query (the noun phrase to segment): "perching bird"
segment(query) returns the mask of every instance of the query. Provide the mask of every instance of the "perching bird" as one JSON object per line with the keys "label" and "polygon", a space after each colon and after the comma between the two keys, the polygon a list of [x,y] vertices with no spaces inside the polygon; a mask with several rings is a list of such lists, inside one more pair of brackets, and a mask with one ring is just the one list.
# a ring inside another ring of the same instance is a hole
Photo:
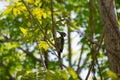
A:
{"label": "perching bird", "polygon": [[56,47],[58,55],[58,56],[60,63],[61,68],[62,68],[61,55],[62,52],[64,47],[64,38],[66,35],[66,33],[57,31],[60,35],[60,37],[56,38]]}

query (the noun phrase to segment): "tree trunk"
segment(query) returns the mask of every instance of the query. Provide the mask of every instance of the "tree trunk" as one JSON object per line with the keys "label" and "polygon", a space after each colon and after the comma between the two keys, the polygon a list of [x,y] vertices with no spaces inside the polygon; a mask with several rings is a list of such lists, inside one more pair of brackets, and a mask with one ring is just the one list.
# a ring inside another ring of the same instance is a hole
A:
{"label": "tree trunk", "polygon": [[115,7],[115,5],[114,0],[98,0],[101,18],[103,24],[104,38],[105,43],[106,47],[107,57],[108,55],[108,62],[109,60],[111,70],[117,74],[119,77],[120,75],[120,33],[118,23],[117,16],[115,10],[116,12]]}

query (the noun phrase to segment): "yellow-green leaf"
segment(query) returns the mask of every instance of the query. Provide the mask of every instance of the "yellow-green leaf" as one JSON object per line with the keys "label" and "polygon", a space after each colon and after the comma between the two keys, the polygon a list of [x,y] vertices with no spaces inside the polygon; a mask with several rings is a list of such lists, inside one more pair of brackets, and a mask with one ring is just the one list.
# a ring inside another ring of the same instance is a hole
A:
{"label": "yellow-green leaf", "polygon": [[120,19],[118,22],[118,23],[120,27]]}
{"label": "yellow-green leaf", "polygon": [[13,8],[13,12],[14,16],[16,16],[21,13],[19,9],[15,8]]}
{"label": "yellow-green leaf", "polygon": [[71,68],[67,68],[67,70],[71,75],[74,80],[78,80],[78,77],[75,71]]}
{"label": "yellow-green leaf", "polygon": [[51,11],[47,11],[47,15],[51,15]]}
{"label": "yellow-green leaf", "polygon": [[13,6],[9,6],[7,9],[2,12],[2,16],[9,14],[12,10],[13,8]]}
{"label": "yellow-green leaf", "polygon": [[110,71],[108,71],[107,74],[108,77],[113,79],[116,80],[118,78],[116,74],[114,72]]}
{"label": "yellow-green leaf", "polygon": [[24,27],[20,27],[21,32],[25,35],[27,35],[28,31],[29,30],[22,28]]}
{"label": "yellow-green leaf", "polygon": [[34,0],[26,0],[26,2],[31,3],[31,4],[34,3]]}
{"label": "yellow-green leaf", "polygon": [[63,80],[68,80],[68,75],[66,71],[64,70],[65,71],[61,71],[62,75],[62,77],[65,79]]}
{"label": "yellow-green leaf", "polygon": [[23,3],[18,1],[17,3],[16,1],[16,6],[22,6],[23,4]]}
{"label": "yellow-green leaf", "polygon": [[9,49],[16,48],[18,45],[15,43],[11,43],[10,41],[7,45],[8,50]]}
{"label": "yellow-green leaf", "polygon": [[5,2],[8,2],[8,0],[5,0]]}
{"label": "yellow-green leaf", "polygon": [[42,3],[41,2],[37,0],[37,2],[36,0],[34,4],[39,7],[41,7]]}
{"label": "yellow-green leaf", "polygon": [[46,18],[47,16],[47,14],[45,13],[43,13],[43,18]]}
{"label": "yellow-green leaf", "polygon": [[48,46],[47,42],[43,41],[40,41],[39,44],[39,48],[43,48],[45,51],[48,50]]}

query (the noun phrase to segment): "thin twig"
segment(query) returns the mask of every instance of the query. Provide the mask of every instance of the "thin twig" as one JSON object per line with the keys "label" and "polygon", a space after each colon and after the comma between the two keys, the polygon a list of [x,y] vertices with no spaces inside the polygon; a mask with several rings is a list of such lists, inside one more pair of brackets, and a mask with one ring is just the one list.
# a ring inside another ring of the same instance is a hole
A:
{"label": "thin twig", "polygon": [[80,54],[78,63],[77,68],[77,72],[79,75],[80,69],[80,65],[82,57],[84,45],[82,45]]}

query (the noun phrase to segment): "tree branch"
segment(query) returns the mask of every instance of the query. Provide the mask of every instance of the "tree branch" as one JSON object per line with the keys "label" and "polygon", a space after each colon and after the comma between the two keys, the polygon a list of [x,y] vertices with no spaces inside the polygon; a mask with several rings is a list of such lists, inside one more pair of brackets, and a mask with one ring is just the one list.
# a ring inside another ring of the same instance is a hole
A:
{"label": "tree branch", "polygon": [[56,46],[56,29],[55,24],[54,17],[53,4],[53,0],[51,0],[51,11],[52,23],[52,32],[55,43]]}
{"label": "tree branch", "polygon": [[96,51],[94,55],[93,56],[93,60],[92,58],[91,64],[86,77],[85,80],[88,80],[88,78],[92,69],[94,65],[94,63],[97,57],[97,55],[99,52],[100,48],[101,48],[104,36],[104,32],[99,41],[99,45],[101,46],[96,47]]}
{"label": "tree branch", "polygon": [[40,61],[41,63],[40,59],[39,59],[34,56],[33,56],[32,52],[30,52],[26,50],[22,49],[24,48],[19,47],[18,49],[22,50],[26,55],[37,61]]}
{"label": "tree branch", "polygon": [[67,32],[68,30],[68,55],[69,67],[73,67],[72,66],[71,62],[72,63],[71,61],[72,57],[71,48],[71,38],[70,29],[69,26]]}
{"label": "tree branch", "polygon": [[81,50],[78,63],[77,68],[77,74],[79,74],[80,70],[80,65],[82,57],[84,45],[83,44]]}

